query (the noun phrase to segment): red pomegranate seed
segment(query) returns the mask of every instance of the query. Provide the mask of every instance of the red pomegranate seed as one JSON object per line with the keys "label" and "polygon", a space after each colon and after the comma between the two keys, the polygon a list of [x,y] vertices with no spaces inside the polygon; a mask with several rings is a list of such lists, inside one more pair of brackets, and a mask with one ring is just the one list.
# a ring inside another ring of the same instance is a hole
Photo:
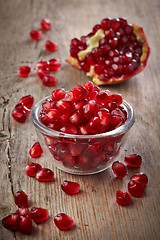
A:
{"label": "red pomegranate seed", "polygon": [[50,30],[51,26],[51,24],[49,20],[47,19],[42,19],[41,24],[40,22],[41,28],[41,29],[46,31]]}
{"label": "red pomegranate seed", "polygon": [[38,224],[44,222],[47,218],[48,220],[48,210],[43,208],[41,208],[33,207],[32,209],[31,207],[30,214],[30,215],[33,221]]}
{"label": "red pomegranate seed", "polygon": [[83,149],[84,145],[83,147],[83,144],[75,143],[71,143],[70,146],[70,152],[72,156],[78,156]]}
{"label": "red pomegranate seed", "polygon": [[45,75],[49,75],[50,73],[49,69],[45,69],[41,68],[43,69],[38,69],[37,72],[38,75],[41,80],[43,79]]}
{"label": "red pomegranate seed", "polygon": [[6,217],[2,219],[2,223],[5,228],[11,231],[15,231],[18,230],[20,219],[19,215],[16,213],[12,213],[14,214],[9,215]]}
{"label": "red pomegranate seed", "polygon": [[21,216],[20,217],[19,230],[22,234],[29,235],[32,233],[32,220],[30,216],[26,215],[23,215]]}
{"label": "red pomegranate seed", "polygon": [[77,100],[81,100],[87,98],[89,94],[88,90],[84,87],[80,85],[76,85],[73,89],[72,93],[73,91],[73,98],[74,96]]}
{"label": "red pomegranate seed", "polygon": [[116,104],[118,105],[122,104],[123,100],[121,94],[113,94],[109,97],[109,101],[114,102],[118,103]]}
{"label": "red pomegranate seed", "polygon": [[131,196],[126,192],[120,190],[116,192],[116,200],[118,204],[118,205],[125,206],[129,205],[131,198]]}
{"label": "red pomegranate seed", "polygon": [[12,117],[17,121],[23,123],[26,121],[27,117],[27,113],[26,112],[14,109],[12,113]]}
{"label": "red pomegranate seed", "polygon": [[112,168],[116,176],[120,179],[124,178],[126,175],[126,168],[124,164],[118,161],[117,161],[112,164]]}
{"label": "red pomegranate seed", "polygon": [[79,100],[75,103],[74,108],[77,110],[82,110],[83,106],[88,102],[87,99],[82,99],[84,100]]}
{"label": "red pomegranate seed", "polygon": [[79,110],[77,110],[70,116],[70,120],[71,124],[76,125],[80,125],[81,124],[83,120],[83,116]]}
{"label": "red pomegranate seed", "polygon": [[31,70],[32,69],[28,66],[21,66],[19,69],[19,75],[22,77],[27,77],[29,74]]}
{"label": "red pomegranate seed", "polygon": [[98,104],[93,100],[90,100],[87,104],[83,106],[83,114],[85,118],[90,119],[95,116],[97,115],[99,108]]}
{"label": "red pomegranate seed", "polygon": [[96,98],[96,102],[100,104],[104,104],[104,103],[108,102],[109,98],[108,94],[106,93],[108,92],[101,91],[97,94]]}
{"label": "red pomegranate seed", "polygon": [[26,112],[27,115],[29,115],[31,111],[30,109],[26,107],[23,103],[19,103],[15,106],[15,110],[22,111]]}
{"label": "red pomegranate seed", "polygon": [[128,183],[128,190],[131,196],[136,197],[141,197],[143,195],[144,191],[144,185],[142,183],[132,180]]}
{"label": "red pomegranate seed", "polygon": [[111,129],[112,130],[118,127],[122,124],[123,120],[121,116],[117,114],[113,114],[111,117],[110,125]]}
{"label": "red pomegranate seed", "polygon": [[53,171],[47,168],[43,168],[41,169],[37,172],[37,173],[35,178],[39,181],[41,182],[42,181],[47,182],[48,181],[52,181],[52,180],[54,176],[54,175]]}
{"label": "red pomegranate seed", "polygon": [[64,114],[69,112],[70,111],[72,107],[72,103],[68,101],[63,100],[59,100],[57,103],[57,108],[60,112]]}
{"label": "red pomegranate seed", "polygon": [[42,169],[42,166],[40,164],[31,162],[30,163],[29,162],[25,168],[25,171],[27,175],[31,177],[35,177],[37,172],[41,169]]}
{"label": "red pomegranate seed", "polygon": [[138,173],[134,175],[129,179],[132,180],[133,180],[140,183],[145,187],[146,186],[148,182],[148,178],[146,174],[142,173]]}
{"label": "red pomegranate seed", "polygon": [[36,70],[41,69],[47,69],[48,67],[48,63],[45,61],[40,61],[42,62],[37,62],[36,65]]}
{"label": "red pomegranate seed", "polygon": [[20,208],[15,212],[20,216],[25,215],[30,215],[30,212],[28,208],[22,207]]}
{"label": "red pomegranate seed", "polygon": [[93,91],[94,86],[92,82],[90,81],[89,81],[85,83],[83,87],[85,87],[88,91],[90,95]]}
{"label": "red pomegranate seed", "polygon": [[114,102],[109,102],[105,104],[105,108],[106,108],[110,111],[115,110],[113,109],[117,108],[117,104]]}
{"label": "red pomegranate seed", "polygon": [[73,219],[64,213],[60,213],[54,217],[54,220],[55,224],[59,230],[66,230],[70,229],[73,225]]}
{"label": "red pomegranate seed", "polygon": [[56,51],[58,49],[58,45],[54,42],[48,40],[47,42],[46,40],[45,47],[47,51]]}
{"label": "red pomegranate seed", "polygon": [[27,95],[23,97],[19,100],[19,103],[21,103],[25,105],[26,107],[30,109],[33,105],[34,100],[33,96],[29,95]]}
{"label": "red pomegranate seed", "polygon": [[59,60],[55,59],[50,59],[48,62],[48,66],[49,70],[54,71],[55,71],[59,68],[61,67],[61,62],[60,64]]}
{"label": "red pomegranate seed", "polygon": [[80,189],[80,185],[78,183],[70,181],[65,180],[61,185],[62,190],[66,193],[66,194],[71,195],[79,193]]}
{"label": "red pomegranate seed", "polygon": [[90,133],[94,134],[98,133],[101,127],[100,120],[100,118],[99,117],[95,117],[93,118],[88,122],[87,127],[87,131]]}
{"label": "red pomegranate seed", "polygon": [[28,197],[26,193],[22,191],[19,191],[15,193],[15,204],[19,207],[28,207],[29,206],[28,201]]}
{"label": "red pomegranate seed", "polygon": [[101,27],[101,25],[97,24],[93,27],[92,32],[95,33],[99,30],[98,29],[102,28]]}
{"label": "red pomegranate seed", "polygon": [[111,119],[111,115],[109,111],[110,110],[104,109],[103,108],[98,111],[98,115],[100,119],[100,124],[104,126],[107,126],[109,123]]}
{"label": "red pomegranate seed", "polygon": [[79,134],[81,135],[85,135],[89,134],[88,130],[86,125],[81,125],[79,128]]}
{"label": "red pomegranate seed", "polygon": [[72,134],[76,135],[77,134],[77,130],[75,126],[71,124],[66,124],[65,126],[60,129],[60,131],[68,134]]}
{"label": "red pomegranate seed", "polygon": [[105,18],[107,19],[103,19],[101,22],[101,28],[104,30],[106,30],[110,28],[111,26],[111,19],[109,18]]}
{"label": "red pomegranate seed", "polygon": [[58,82],[58,80],[54,77],[49,75],[45,75],[43,79],[42,80],[43,85],[46,86],[50,86],[48,87],[52,86],[55,86]]}
{"label": "red pomegranate seed", "polygon": [[51,109],[47,111],[46,114],[47,120],[52,123],[53,122],[59,119],[61,115],[60,116],[60,112],[56,109]]}
{"label": "red pomegranate seed", "polygon": [[141,156],[137,154],[132,154],[134,155],[130,155],[126,156],[124,160],[127,165],[133,167],[139,167],[141,165],[142,161],[142,160]]}
{"label": "red pomegranate seed", "polygon": [[58,101],[64,98],[66,94],[65,90],[63,88],[61,89],[57,89],[52,92],[52,101]]}
{"label": "red pomegranate seed", "polygon": [[43,151],[39,142],[38,142],[34,143],[34,144],[31,148],[29,152],[30,156],[33,158],[35,158],[40,157],[43,152]]}
{"label": "red pomegranate seed", "polygon": [[42,32],[39,30],[32,30],[30,33],[30,35],[31,39],[36,40],[40,40],[42,37]]}

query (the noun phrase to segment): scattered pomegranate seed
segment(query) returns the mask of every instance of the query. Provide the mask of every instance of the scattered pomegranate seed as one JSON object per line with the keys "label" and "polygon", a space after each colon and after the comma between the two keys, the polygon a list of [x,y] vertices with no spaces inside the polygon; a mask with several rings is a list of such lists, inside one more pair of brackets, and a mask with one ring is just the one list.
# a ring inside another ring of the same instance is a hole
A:
{"label": "scattered pomegranate seed", "polygon": [[138,173],[134,175],[129,179],[132,180],[133,180],[140,183],[145,187],[146,186],[148,182],[148,178],[146,174],[142,173]]}
{"label": "scattered pomegranate seed", "polygon": [[42,166],[40,164],[31,162],[30,163],[29,162],[25,168],[25,171],[27,175],[31,177],[35,177],[37,172],[41,169],[42,169]]}
{"label": "scattered pomegranate seed", "polygon": [[18,230],[20,219],[19,215],[16,213],[12,213],[14,214],[9,215],[6,217],[2,219],[2,223],[5,228],[11,231],[13,231]]}
{"label": "scattered pomegranate seed", "polygon": [[65,180],[61,185],[62,190],[66,193],[66,194],[71,195],[79,193],[80,189],[80,185],[78,183],[70,181]]}
{"label": "scattered pomegranate seed", "polygon": [[21,103],[25,105],[26,107],[30,109],[33,105],[34,100],[33,96],[29,95],[27,95],[23,97],[19,100],[19,103]]}
{"label": "scattered pomegranate seed", "polygon": [[70,229],[73,225],[73,219],[64,213],[60,213],[54,217],[54,220],[55,224],[59,230],[66,230]]}
{"label": "scattered pomegranate seed", "polygon": [[41,29],[46,31],[50,30],[51,26],[51,24],[49,20],[45,18],[46,19],[42,19],[41,23],[40,26],[41,24]]}
{"label": "scattered pomegranate seed", "polygon": [[22,77],[27,77],[29,74],[31,70],[32,69],[28,66],[21,66],[19,69],[19,75]]}
{"label": "scattered pomegranate seed", "polygon": [[39,224],[43,222],[47,219],[48,219],[48,210],[43,208],[41,208],[33,207],[32,209],[31,207],[30,214],[30,215],[32,219],[35,223]]}
{"label": "scattered pomegranate seed", "polygon": [[31,111],[30,109],[26,107],[23,103],[19,103],[15,106],[15,110],[19,111],[23,111],[26,112],[27,115],[29,115]]}
{"label": "scattered pomegranate seed", "polygon": [[118,205],[125,206],[129,205],[131,198],[131,196],[126,192],[120,190],[116,192],[116,200],[118,204]]}
{"label": "scattered pomegranate seed", "polygon": [[41,69],[47,69],[48,67],[48,63],[45,61],[39,61],[41,62],[37,62],[36,65],[36,70]]}
{"label": "scattered pomegranate seed", "polygon": [[48,40],[47,42],[46,40],[45,47],[47,51],[56,51],[58,49],[58,45],[54,42]]}
{"label": "scattered pomegranate seed", "polygon": [[136,197],[141,197],[143,195],[144,191],[144,185],[142,183],[132,180],[128,183],[128,190],[131,196]]}
{"label": "scattered pomegranate seed", "polygon": [[15,204],[19,207],[28,207],[29,206],[28,201],[28,197],[26,193],[22,191],[19,191],[15,193]]}
{"label": "scattered pomegranate seed", "polygon": [[141,156],[137,154],[132,154],[134,155],[130,155],[126,156],[124,160],[127,165],[133,167],[139,167],[141,165],[142,161],[142,160]]}
{"label": "scattered pomegranate seed", "polygon": [[20,216],[27,215],[30,215],[30,212],[28,208],[22,207],[20,208],[15,212]]}
{"label": "scattered pomegranate seed", "polygon": [[26,121],[27,117],[27,113],[24,111],[22,111],[14,109],[12,113],[12,117],[17,121],[23,123]]}
{"label": "scattered pomegranate seed", "polygon": [[117,161],[112,164],[112,168],[116,176],[120,179],[124,178],[126,175],[126,168],[124,164],[118,161]]}
{"label": "scattered pomegranate seed", "polygon": [[55,59],[50,59],[48,62],[48,66],[49,70],[54,71],[55,71],[59,68],[61,67],[61,62],[60,64],[59,60]]}
{"label": "scattered pomegranate seed", "polygon": [[42,37],[42,32],[39,30],[32,30],[30,33],[30,35],[31,39],[36,40],[40,40]]}
{"label": "scattered pomegranate seed", "polygon": [[44,182],[43,181],[45,182],[50,181],[52,181],[52,180],[54,176],[54,175],[53,171],[47,168],[43,168],[41,169],[37,172],[37,173],[35,178],[39,181],[42,182],[40,181]]}
{"label": "scattered pomegranate seed", "polygon": [[42,80],[43,85],[46,86],[50,86],[48,87],[52,86],[55,86],[58,82],[58,80],[54,77],[49,75],[45,75],[43,79]]}
{"label": "scattered pomegranate seed", "polygon": [[34,143],[34,144],[31,148],[29,152],[30,156],[33,158],[35,158],[40,157],[43,152],[43,151],[39,142],[38,142]]}
{"label": "scattered pomegranate seed", "polygon": [[24,215],[20,216],[19,230],[18,228],[18,230],[22,233],[26,235],[30,235],[32,232],[32,220],[30,216],[26,215]]}
{"label": "scattered pomegranate seed", "polygon": [[45,69],[41,68],[43,69],[38,69],[37,72],[38,75],[41,80],[43,79],[45,75],[49,75],[50,74],[50,70],[49,69]]}

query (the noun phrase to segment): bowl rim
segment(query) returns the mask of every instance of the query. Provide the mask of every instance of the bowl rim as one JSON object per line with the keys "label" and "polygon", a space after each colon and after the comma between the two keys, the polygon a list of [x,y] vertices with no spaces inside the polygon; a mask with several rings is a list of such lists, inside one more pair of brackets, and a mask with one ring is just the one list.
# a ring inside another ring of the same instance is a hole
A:
{"label": "bowl rim", "polygon": [[117,136],[125,133],[133,126],[135,117],[134,111],[132,107],[127,101],[123,100],[123,103],[120,105],[126,108],[124,109],[127,110],[127,115],[128,115],[127,119],[124,124],[117,128],[108,132],[103,133],[99,134],[87,135],[77,135],[60,132],[49,128],[44,125],[39,119],[39,113],[43,102],[48,99],[49,100],[51,100],[51,95],[49,95],[37,102],[34,106],[31,112],[31,120],[36,129],[45,134],[50,136],[67,138],[76,139],[76,138],[81,139],[86,139],[91,138],[89,139],[108,137],[115,137]]}

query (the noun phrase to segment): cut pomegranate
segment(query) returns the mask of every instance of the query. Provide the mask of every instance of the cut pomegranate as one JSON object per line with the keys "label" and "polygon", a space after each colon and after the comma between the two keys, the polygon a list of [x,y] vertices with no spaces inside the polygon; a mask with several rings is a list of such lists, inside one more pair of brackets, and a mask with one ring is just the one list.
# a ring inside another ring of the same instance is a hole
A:
{"label": "cut pomegranate", "polygon": [[54,71],[55,71],[59,68],[61,67],[61,62],[60,64],[59,60],[55,59],[50,59],[47,64],[48,64],[48,66],[49,70]]}
{"label": "cut pomegranate", "polygon": [[80,185],[78,183],[65,180],[61,185],[61,187],[64,192],[69,195],[73,195],[79,193],[80,189]]}
{"label": "cut pomegranate", "polygon": [[59,230],[66,230],[70,229],[73,225],[73,219],[64,213],[60,213],[54,217],[54,220],[55,224]]}
{"label": "cut pomegranate", "polygon": [[55,86],[58,82],[58,80],[54,77],[49,75],[45,75],[42,80],[43,85],[46,86],[50,87],[51,86]]}
{"label": "cut pomegranate", "polygon": [[42,169],[42,166],[40,164],[31,162],[30,163],[29,162],[25,168],[25,171],[27,175],[31,177],[35,177],[37,172],[41,169]]}
{"label": "cut pomegranate", "polygon": [[19,216],[28,215],[30,215],[30,212],[28,208],[20,207],[22,208],[19,208],[16,212]]}
{"label": "cut pomegranate", "polygon": [[38,224],[44,222],[47,218],[48,220],[48,210],[43,208],[41,208],[33,207],[32,209],[31,207],[30,214],[30,215],[33,221]]}
{"label": "cut pomegranate", "polygon": [[43,152],[43,151],[39,142],[38,142],[34,143],[34,144],[31,148],[29,152],[30,156],[33,158],[35,158],[40,157]]}
{"label": "cut pomegranate", "polygon": [[148,183],[148,178],[146,174],[142,173],[138,173],[134,175],[129,179],[132,180],[133,180],[140,183],[145,187]]}
{"label": "cut pomegranate", "polygon": [[6,217],[2,219],[2,223],[5,228],[11,231],[15,231],[18,230],[20,219],[19,215],[16,213],[12,213],[14,214],[9,215]]}
{"label": "cut pomegranate", "polygon": [[112,168],[116,176],[120,179],[124,178],[126,175],[126,168],[124,164],[118,161],[117,161],[112,164]]}
{"label": "cut pomegranate", "polygon": [[31,39],[36,40],[40,40],[42,37],[42,32],[39,30],[32,30],[30,33],[30,35]]}
{"label": "cut pomegranate", "polygon": [[129,205],[131,198],[131,196],[126,192],[120,190],[116,192],[116,200],[118,204],[118,205],[125,206]]}
{"label": "cut pomegranate", "polygon": [[12,113],[12,117],[17,121],[23,123],[26,121],[27,117],[27,113],[24,111],[14,109]]}
{"label": "cut pomegranate", "polygon": [[144,191],[144,185],[142,183],[132,180],[128,183],[128,190],[131,196],[136,197],[141,197],[143,195]]}
{"label": "cut pomegranate", "polygon": [[58,45],[54,42],[48,40],[47,42],[46,40],[45,47],[47,51],[56,51],[58,49]]}
{"label": "cut pomegranate", "polygon": [[40,24],[41,25],[41,29],[46,31],[50,30],[51,26],[51,24],[49,20],[45,18],[44,20],[43,18]]}
{"label": "cut pomegranate", "polygon": [[41,169],[37,172],[35,177],[38,181],[43,182],[52,181],[52,180],[54,176],[54,175],[53,171],[47,168],[43,168]]}
{"label": "cut pomegranate", "polygon": [[18,229],[22,234],[29,235],[32,233],[32,220],[30,216],[26,215],[24,215],[20,216],[20,218],[19,229]]}
{"label": "cut pomegranate", "polygon": [[31,70],[32,69],[28,66],[21,66],[19,69],[19,75],[22,77],[27,77],[29,74]]}
{"label": "cut pomegranate", "polygon": [[75,38],[71,40],[70,49],[70,57],[67,58],[66,61],[75,67],[83,70],[89,76],[93,78],[93,82],[98,85],[113,84],[117,84],[124,81],[138,73],[144,69],[147,63],[148,58],[150,53],[150,49],[146,37],[142,28],[134,24],[129,24],[126,20],[122,18],[118,18],[114,19],[106,18],[101,21],[101,24],[96,24],[92,31],[92,32],[82,39],[88,38],[87,39],[84,44],[84,42]]}
{"label": "cut pomegranate", "polygon": [[126,156],[124,160],[127,165],[133,167],[139,167],[141,165],[142,161],[142,160],[141,156],[137,154],[132,154],[134,155],[130,155]]}
{"label": "cut pomegranate", "polygon": [[28,207],[29,206],[28,201],[28,197],[26,193],[22,191],[19,191],[15,193],[15,204],[19,207]]}
{"label": "cut pomegranate", "polygon": [[22,97],[19,101],[19,103],[21,103],[25,105],[26,107],[30,109],[33,105],[34,100],[33,96],[29,95]]}

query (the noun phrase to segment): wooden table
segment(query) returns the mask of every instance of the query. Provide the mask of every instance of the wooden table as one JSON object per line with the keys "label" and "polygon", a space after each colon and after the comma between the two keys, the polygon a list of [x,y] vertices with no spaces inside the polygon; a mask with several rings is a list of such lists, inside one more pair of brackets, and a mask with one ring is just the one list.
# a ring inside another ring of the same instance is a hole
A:
{"label": "wooden table", "polygon": [[[30,206],[38,206],[49,209],[49,220],[39,226],[32,236],[25,236],[18,233],[13,234],[0,225],[0,239],[39,239],[97,240],[151,240],[160,240],[160,219],[159,194],[160,176],[159,171],[160,163],[159,141],[160,103],[160,86],[159,82],[160,74],[160,29],[159,25],[160,19],[160,0],[134,0],[130,1],[124,0],[111,1],[81,0],[77,1],[69,0],[44,1],[40,0],[20,1],[0,0],[0,77],[0,105],[1,109],[0,114],[1,167],[0,182],[0,213],[1,219],[17,209],[12,198],[15,192],[22,190],[28,194],[30,200]],[[18,100],[23,96],[29,94],[34,96],[35,102],[48,95],[56,88],[70,89],[76,84],[84,84],[88,79],[83,72],[73,68],[65,62],[69,52],[69,45],[72,38],[87,34],[96,23],[107,16],[114,17],[125,17],[130,21],[144,27],[151,49],[151,53],[147,68],[137,76],[117,86],[101,87],[103,89],[108,89],[114,92],[119,92],[134,108],[136,117],[134,126],[128,135],[128,139],[123,146],[118,159],[123,161],[125,154],[139,153],[144,158],[140,169],[130,170],[124,180],[117,180],[110,169],[94,176],[76,176],[62,172],[56,168],[43,155],[38,159],[34,160],[29,156],[28,151],[37,138],[33,126],[28,119],[26,123],[21,124],[13,120],[11,113]],[[146,173],[150,180],[143,197],[139,199],[133,198],[130,207],[121,207],[116,204],[115,199],[116,190],[127,190],[127,186],[130,176],[139,171]],[[62,65],[61,69],[54,74],[59,80],[57,87],[43,87],[35,72],[35,65],[37,61],[50,59],[51,58],[60,58]],[[34,161],[54,170],[55,176],[55,181],[51,183],[40,183],[34,179],[26,176],[24,168],[29,161]],[[30,29],[39,28],[40,20],[44,17],[50,18],[52,25],[52,30],[47,32],[39,42],[30,41],[29,35]],[[75,225],[72,230],[66,232],[60,231],[54,226],[54,216],[60,212],[65,212],[73,218]],[[73,196],[68,196],[61,191],[60,183],[66,179],[79,182],[82,190],[80,194]],[[20,78],[17,73],[19,66],[30,63],[33,73],[27,78]],[[44,49],[44,42],[49,39],[55,41],[59,44],[59,50],[54,53],[46,53]]]}

